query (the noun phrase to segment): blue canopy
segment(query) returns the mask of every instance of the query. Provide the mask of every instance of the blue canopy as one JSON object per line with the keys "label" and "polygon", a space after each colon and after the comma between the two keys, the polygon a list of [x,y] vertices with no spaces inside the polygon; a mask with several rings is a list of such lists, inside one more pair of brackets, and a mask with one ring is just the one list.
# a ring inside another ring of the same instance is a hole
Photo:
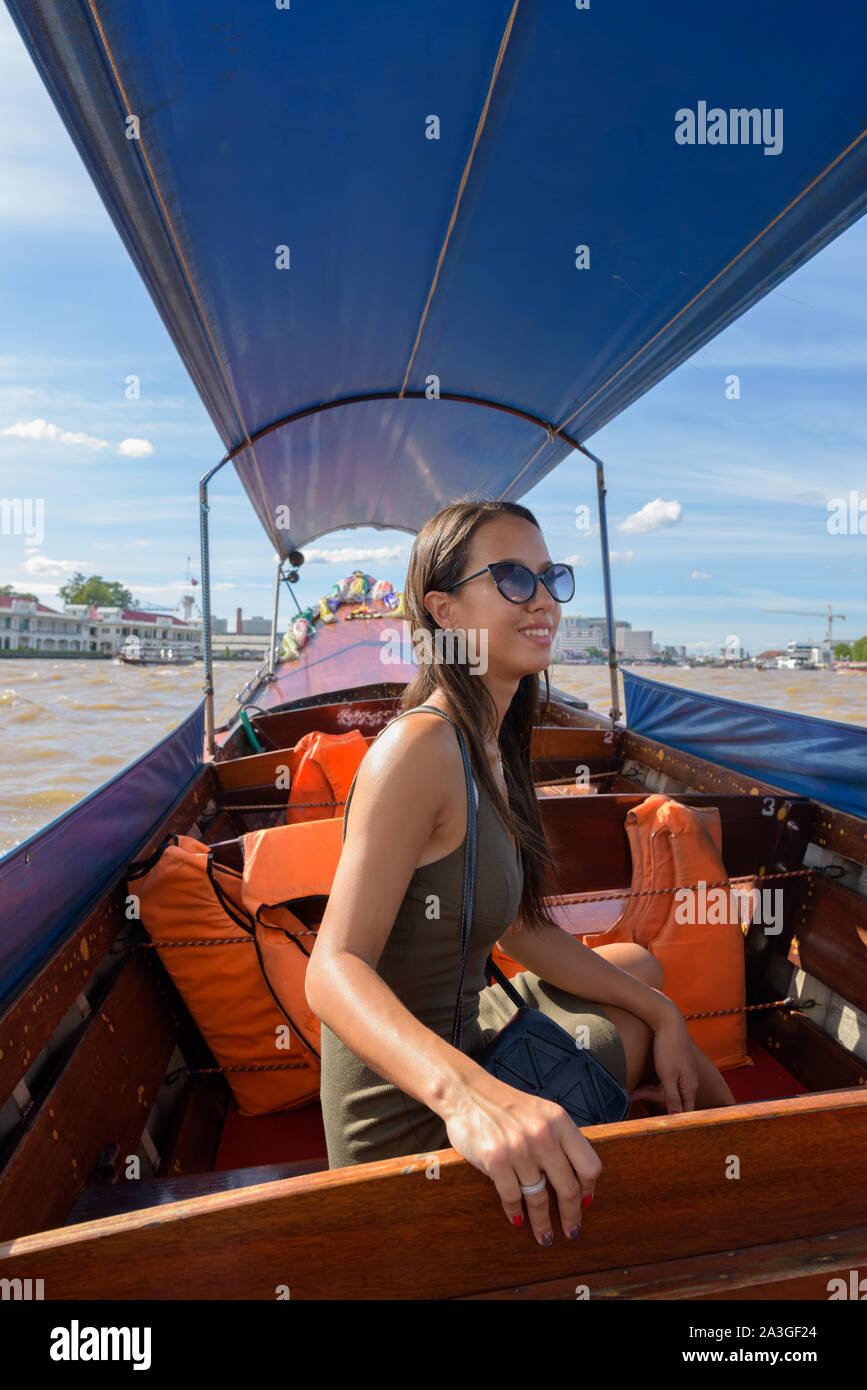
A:
{"label": "blue canopy", "polygon": [[372,6],[349,0],[181,0],[6,0],[9,9],[226,446],[263,525],[281,555],[336,528],[363,524],[416,531],[432,513],[463,491],[518,499],[584,441],[854,221],[867,206],[864,76],[867,12],[845,0],[696,7],[695,1],[595,3],[562,0],[383,0]]}
{"label": "blue canopy", "polygon": [[778,710],[673,687],[622,670],[629,728],[637,733],[697,756],[860,817],[867,817],[867,728]]}

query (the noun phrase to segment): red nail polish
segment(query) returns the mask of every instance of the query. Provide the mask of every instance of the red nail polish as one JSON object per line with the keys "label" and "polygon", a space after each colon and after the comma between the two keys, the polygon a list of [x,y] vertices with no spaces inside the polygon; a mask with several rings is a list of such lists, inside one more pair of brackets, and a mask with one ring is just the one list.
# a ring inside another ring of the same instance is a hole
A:
{"label": "red nail polish", "polygon": [[523,1222],[523,1215],[520,1213],[515,1215],[511,1219],[512,1223],[517,1227],[522,1226]]}
{"label": "red nail polish", "polygon": [[582,1199],[582,1208],[586,1209],[590,1207],[593,1201],[593,1194],[587,1194]]}

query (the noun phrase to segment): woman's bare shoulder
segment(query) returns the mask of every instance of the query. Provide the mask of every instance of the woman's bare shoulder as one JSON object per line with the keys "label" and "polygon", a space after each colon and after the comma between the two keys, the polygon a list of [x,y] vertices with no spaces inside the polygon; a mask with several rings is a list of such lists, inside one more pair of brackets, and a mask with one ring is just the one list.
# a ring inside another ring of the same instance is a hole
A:
{"label": "woman's bare shoulder", "polygon": [[[441,718],[422,714],[392,722],[372,744],[360,763],[344,829],[346,835],[311,963],[320,969],[330,952],[345,950],[359,955],[375,967],[413,875],[447,810],[455,772],[450,757],[460,754],[454,732]],[[455,750],[448,748],[449,735]]]}
{"label": "woman's bare shoulder", "polygon": [[411,711],[391,721],[370,746],[359,767],[358,784],[364,782],[369,786],[383,778],[400,781],[414,771],[428,777],[433,776],[436,783],[446,787],[455,767],[463,766],[455,728],[439,715],[426,710]]}

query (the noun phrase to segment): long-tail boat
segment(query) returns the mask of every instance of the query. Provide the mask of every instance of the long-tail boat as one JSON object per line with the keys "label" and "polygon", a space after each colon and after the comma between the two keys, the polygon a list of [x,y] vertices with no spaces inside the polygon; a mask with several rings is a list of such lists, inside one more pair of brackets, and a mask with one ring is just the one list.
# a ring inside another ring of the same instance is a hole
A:
{"label": "long-tail boat", "polygon": [[[789,0],[774,25],[747,3],[697,17],[694,4],[597,6],[506,0],[304,5],[105,0],[5,0],[16,26],[213,420],[226,452],[199,482],[206,670],[203,702],[159,743],[0,862],[0,1279],[49,1299],[560,1298],[691,1300],[856,1297],[867,1262],[867,731],[694,694],[624,671],[626,718],[619,709],[603,464],[583,443],[858,218],[867,205],[862,59],[867,21],[847,4]],[[585,1131],[604,1165],[579,1249],[563,1239],[544,1249],[505,1221],[493,1184],[452,1149],[329,1171],[318,1103],[246,1117],[143,924],[129,916],[130,872],[175,834],[205,842],[231,867],[249,834],[281,823],[301,738],[312,732],[375,734],[392,718],[413,671],[406,621],[372,598],[359,622],[341,605],[297,650],[277,657],[277,596],[297,580],[307,544],[345,525],[417,531],[431,513],[463,491],[515,499],[568,462],[579,510],[596,487],[611,678],[609,715],[554,687],[532,744],[534,774],[564,901],[628,894],[633,879],[624,817],[654,791],[719,813],[725,874],[781,889],[785,909],[779,934],[748,924],[743,937],[750,1064],[725,1072],[737,1105],[676,1115],[642,1113]],[[210,478],[231,461],[278,556],[271,655],[226,715],[214,714],[208,525]],[[594,794],[557,796],[578,764],[587,769]],[[408,643],[386,664],[377,613]]]}

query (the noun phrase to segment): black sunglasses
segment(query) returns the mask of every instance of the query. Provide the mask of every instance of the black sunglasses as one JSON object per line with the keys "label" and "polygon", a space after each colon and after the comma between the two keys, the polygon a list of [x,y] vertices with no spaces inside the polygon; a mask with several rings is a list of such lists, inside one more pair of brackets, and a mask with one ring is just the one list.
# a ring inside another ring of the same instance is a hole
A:
{"label": "black sunglasses", "polygon": [[517,604],[530,602],[535,596],[540,578],[552,597],[560,604],[570,601],[574,593],[574,574],[571,566],[561,563],[552,564],[544,571],[537,574],[523,564],[511,560],[488,565],[443,590],[448,592],[473,578],[490,571],[498,590],[509,601]]}

